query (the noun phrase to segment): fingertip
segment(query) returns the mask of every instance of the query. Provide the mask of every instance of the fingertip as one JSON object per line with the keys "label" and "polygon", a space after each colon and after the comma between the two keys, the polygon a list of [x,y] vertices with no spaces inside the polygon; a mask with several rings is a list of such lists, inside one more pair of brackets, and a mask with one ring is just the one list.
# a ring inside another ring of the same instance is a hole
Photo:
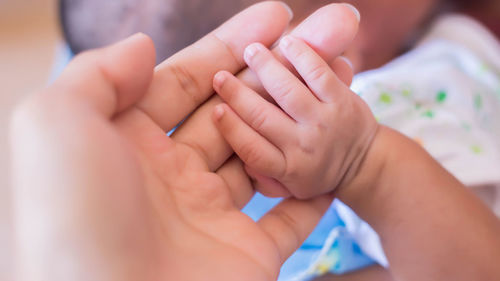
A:
{"label": "fingertip", "polygon": [[236,54],[237,61],[240,62],[244,48],[249,44],[253,42],[262,42],[265,46],[270,46],[284,33],[288,26],[291,18],[290,10],[287,5],[279,1],[261,1],[252,5],[229,20],[213,33],[217,38],[231,46],[233,53]]}
{"label": "fingertip", "polygon": [[284,52],[285,52],[293,43],[296,38],[291,35],[285,35],[280,41],[279,45],[283,53]]}
{"label": "fingertip", "polygon": [[296,28],[292,33],[295,36],[304,40],[318,53],[325,59],[330,60],[342,53],[351,43],[356,36],[359,26],[359,22],[355,13],[349,6],[337,3],[332,3],[319,9],[300,24]]}
{"label": "fingertip", "polygon": [[[107,48],[103,58],[101,66],[103,67],[105,73],[115,81],[115,86],[118,91],[122,93],[121,98],[117,102],[116,110],[119,112],[127,108],[132,104],[136,102],[144,95],[145,91],[149,86],[153,78],[156,61],[156,53],[153,41],[150,37],[143,33],[137,33]],[[133,77],[136,79],[129,79]]]}
{"label": "fingertip", "polygon": [[216,122],[220,122],[225,113],[225,108],[223,104],[216,105],[213,111],[213,115],[214,119]]}
{"label": "fingertip", "polygon": [[142,41],[147,42],[148,40],[152,42],[152,41],[149,36],[141,32],[138,32],[126,38],[111,45],[110,47],[125,46],[129,44],[137,44],[137,43]]}
{"label": "fingertip", "polygon": [[145,44],[153,51],[155,51],[154,44],[155,46],[153,39],[148,35],[144,33],[140,32],[137,33],[131,36],[131,38],[135,38],[135,40],[143,42],[143,44]]}
{"label": "fingertip", "polygon": [[356,7],[351,4],[347,3],[343,3],[340,5],[342,5],[348,8],[353,13],[356,18],[359,23],[361,19],[361,15],[359,11]]}
{"label": "fingertip", "polygon": [[216,120],[216,121],[220,121],[224,115],[225,111],[224,107],[223,105],[219,105],[215,107],[214,112],[214,116]]}
{"label": "fingertip", "polygon": [[150,64],[153,68],[156,63],[156,52],[153,40],[145,33],[140,32],[130,36],[127,38],[112,45],[107,48],[111,53],[110,56],[116,53],[118,49],[123,50],[132,48],[136,52],[141,54],[142,61],[149,66]]}
{"label": "fingertip", "polygon": [[260,43],[256,42],[249,45],[245,48],[244,55],[244,59],[247,64],[250,65],[255,56],[266,49],[264,45]]}
{"label": "fingertip", "polygon": [[[61,86],[64,84],[75,89],[72,97],[85,99],[85,101],[92,102],[96,109],[107,116],[111,116],[125,110],[140,101],[147,92],[153,79],[156,56],[153,42],[146,34],[138,33],[109,46],[84,52],[76,56],[70,63],[55,83]],[[104,93],[104,89],[110,90]]]}
{"label": "fingertip", "polygon": [[225,71],[220,71],[216,73],[213,80],[213,85],[215,90],[220,90],[227,79],[227,72]]}
{"label": "fingertip", "polygon": [[282,1],[278,1],[285,9],[287,12],[289,16],[289,21],[290,21],[294,18],[294,14],[293,11],[289,5]]}

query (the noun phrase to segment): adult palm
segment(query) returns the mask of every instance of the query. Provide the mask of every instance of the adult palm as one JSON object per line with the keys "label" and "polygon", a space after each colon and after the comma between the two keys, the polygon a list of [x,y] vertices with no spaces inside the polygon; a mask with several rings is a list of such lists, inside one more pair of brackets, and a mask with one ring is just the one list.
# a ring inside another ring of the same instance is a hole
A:
{"label": "adult palm", "polygon": [[[89,52],[76,58],[56,82],[41,93],[30,98],[16,111],[12,128],[17,268],[20,279],[39,280],[275,280],[282,262],[303,242],[333,198],[328,195],[307,201],[287,199],[256,223],[239,211],[253,194],[252,185],[238,159],[230,158],[231,152],[213,125],[208,125],[209,115],[217,99],[211,99],[198,109],[171,138],[165,134],[212,94],[212,77],[218,70],[240,71],[243,67],[242,53],[245,46],[257,40],[269,46],[284,32],[290,18],[287,12],[279,2],[264,2],[247,9],[210,34],[154,69],[154,46],[145,35],[137,35],[108,48]],[[357,22],[345,6],[334,5],[323,9],[298,30],[298,35],[310,36],[312,44],[318,41],[317,49],[327,57],[336,56],[354,36]],[[308,35],[308,31],[327,18],[344,23],[322,34]],[[242,72],[239,77],[258,87],[249,72]],[[336,47],[327,46],[333,37],[336,41]]]}

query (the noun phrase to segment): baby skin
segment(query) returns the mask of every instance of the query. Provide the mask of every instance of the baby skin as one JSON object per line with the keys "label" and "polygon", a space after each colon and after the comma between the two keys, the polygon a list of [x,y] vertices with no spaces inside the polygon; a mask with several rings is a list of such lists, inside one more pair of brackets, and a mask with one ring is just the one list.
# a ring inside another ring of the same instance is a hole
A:
{"label": "baby skin", "polygon": [[289,35],[282,39],[279,46],[284,56],[293,66],[301,78],[298,78],[278,61],[270,51],[261,44],[255,43],[246,48],[244,58],[250,69],[255,73],[277,105],[264,99],[227,72],[218,72],[213,79],[214,89],[225,102],[214,108],[213,119],[220,132],[245,164],[245,169],[254,182],[255,188],[267,196],[293,197],[305,199],[332,192],[366,220],[379,234],[390,264],[390,274],[393,280],[496,280],[500,274],[500,269],[496,264],[500,257],[500,222],[484,205],[416,143],[402,135],[377,123],[367,105],[342,82],[341,73],[336,73],[304,41]]}
{"label": "baby skin", "polygon": [[329,65],[303,41],[292,36],[288,36],[281,40],[280,47],[283,54],[301,76],[305,84],[277,60],[269,50],[259,43],[252,44],[246,49],[245,59],[250,68],[256,73],[265,88],[283,111],[252,91],[227,72],[220,72],[215,76],[214,87],[218,93],[231,108],[226,105],[220,105],[214,113],[219,128],[225,138],[245,164],[248,174],[255,179],[257,189],[265,195],[284,197],[291,195],[297,198],[305,199],[332,191],[335,187],[351,181],[354,177],[378,129],[378,125],[368,106],[343,83],[331,69]]}

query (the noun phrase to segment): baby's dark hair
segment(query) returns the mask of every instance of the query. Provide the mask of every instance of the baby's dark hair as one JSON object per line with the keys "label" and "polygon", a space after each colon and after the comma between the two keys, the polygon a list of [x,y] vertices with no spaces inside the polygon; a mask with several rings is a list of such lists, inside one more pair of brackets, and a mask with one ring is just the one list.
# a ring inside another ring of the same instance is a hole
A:
{"label": "baby's dark hair", "polygon": [[247,6],[258,1],[252,0],[155,0],[114,0],[110,1],[96,0],[60,0],[60,17],[64,36],[72,52],[76,54],[88,49],[100,47],[110,44],[125,38],[137,32],[142,32],[149,35],[155,43],[157,51],[157,61],[162,61],[181,49],[197,40],[215,28],[233,15]]}

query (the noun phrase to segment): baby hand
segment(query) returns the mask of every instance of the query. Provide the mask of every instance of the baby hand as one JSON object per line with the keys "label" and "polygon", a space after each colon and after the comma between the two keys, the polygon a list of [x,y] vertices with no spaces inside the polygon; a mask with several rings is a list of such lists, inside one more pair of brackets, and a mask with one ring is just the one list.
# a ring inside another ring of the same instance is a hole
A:
{"label": "baby hand", "polygon": [[218,129],[244,163],[249,176],[254,179],[256,189],[267,196],[280,197],[292,196],[303,199],[330,192],[354,179],[377,131],[378,125],[368,106],[339,79],[326,62],[303,41],[290,35],[281,40],[280,47],[285,57],[295,68],[305,83],[300,80],[274,57],[272,53],[261,44],[257,43],[248,46],[245,52],[245,59],[248,65],[257,75],[265,88],[282,110],[266,100],[250,89],[228,72],[219,72],[214,79],[214,88],[227,104],[218,105],[214,111],[214,119]]}

